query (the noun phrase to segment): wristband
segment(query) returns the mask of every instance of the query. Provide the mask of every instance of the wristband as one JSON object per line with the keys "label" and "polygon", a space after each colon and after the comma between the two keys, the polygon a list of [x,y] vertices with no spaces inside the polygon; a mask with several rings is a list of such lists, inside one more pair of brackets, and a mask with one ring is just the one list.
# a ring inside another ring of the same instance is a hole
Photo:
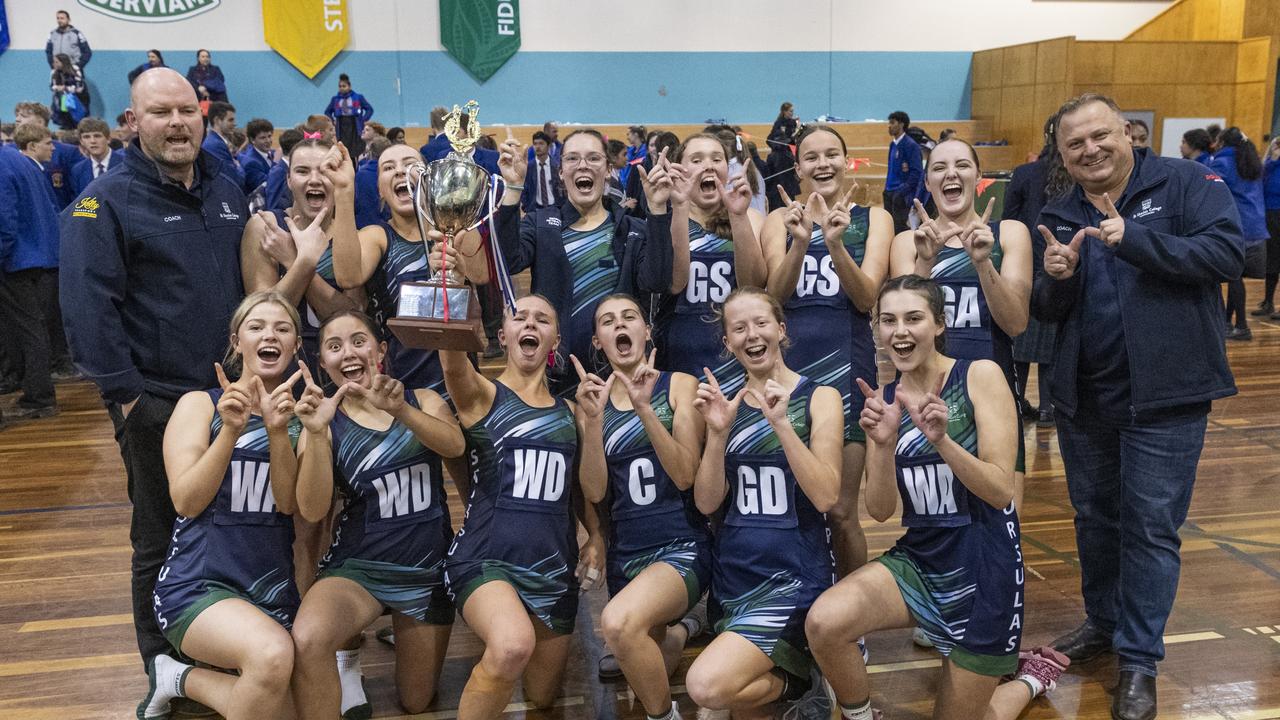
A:
{"label": "wristband", "polygon": [[525,189],[525,186],[523,185],[505,184],[504,187],[507,190],[514,190],[521,191]]}

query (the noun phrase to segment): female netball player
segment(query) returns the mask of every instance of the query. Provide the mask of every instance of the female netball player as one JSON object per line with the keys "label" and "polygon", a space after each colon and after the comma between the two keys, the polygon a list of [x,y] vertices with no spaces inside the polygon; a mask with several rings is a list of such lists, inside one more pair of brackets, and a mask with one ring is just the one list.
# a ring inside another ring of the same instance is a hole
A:
{"label": "female netball player", "polygon": [[[241,244],[241,263],[246,292],[273,289],[298,304],[304,357],[315,363],[317,356],[317,331],[320,323],[336,312],[363,308],[366,301],[362,288],[343,291],[334,279],[331,238],[335,234],[354,234],[354,187],[340,171],[341,165],[349,160],[346,148],[321,139],[305,139],[294,145],[289,155],[287,183],[294,202],[286,210],[259,213],[247,222]],[[288,228],[291,222],[295,228],[307,228],[318,221],[317,232],[300,233],[296,244]]]}
{"label": "female netball player", "polygon": [[329,552],[322,561],[318,578],[303,600],[293,631],[296,646],[295,701],[301,718],[331,719],[339,714],[341,693],[335,654],[344,643],[389,610],[396,637],[396,682],[401,704],[408,713],[423,712],[433,697],[455,614],[444,588],[444,560],[452,534],[440,458],[463,454],[462,432],[441,396],[428,389],[412,389],[378,371],[387,351],[372,320],[358,311],[342,311],[320,326],[320,358],[324,370],[339,390],[327,399],[304,363],[306,388],[295,409],[305,431],[299,444],[298,512],[313,522],[328,515],[336,485],[344,500]]}
{"label": "female netball player", "polygon": [[[993,206],[990,202],[980,217],[976,210],[977,186],[980,170],[976,151],[965,141],[955,138],[937,145],[931,153],[924,179],[938,210],[938,218],[928,219],[916,230],[900,233],[894,240],[890,266],[891,276],[914,274],[935,279],[944,294],[949,356],[965,360],[987,359],[998,363],[1012,391],[1016,388],[1011,338],[1024,332],[1029,316],[1032,254],[1028,229],[1016,220],[989,222]],[[1021,432],[1017,453],[1014,504],[1021,507],[1025,456]],[[915,209],[921,218],[928,218],[921,205]]]}
{"label": "female netball player", "polygon": [[[842,580],[816,600],[808,616],[805,630],[815,657],[847,720],[872,720],[867,672],[856,639],[874,630],[919,625],[945,658],[933,718],[1013,717],[987,711],[1000,676],[1018,670],[1022,620],[1023,574],[1013,476],[1019,428],[1011,392],[998,365],[986,360],[955,360],[943,354],[944,294],[936,283],[915,275],[888,280],[878,299],[879,340],[889,351],[900,378],[877,392],[859,380],[865,403],[859,423],[867,435],[867,510],[880,523],[895,514],[900,494],[907,531],[887,553]],[[1031,683],[1015,683],[998,699],[1005,710],[1011,695],[1026,704]],[[1031,664],[1062,672],[1061,656],[1050,654],[1028,658]],[[1041,690],[1057,678],[1041,675]]]}
{"label": "female netball player", "polygon": [[155,590],[154,605],[158,624],[174,648],[184,656],[218,668],[237,671],[238,676],[184,664],[166,655],[158,655],[149,667],[150,691],[137,710],[138,718],[167,718],[172,697],[189,697],[212,708],[229,720],[283,715],[294,661],[289,629],[299,604],[292,556],[294,493],[298,467],[293,448],[300,429],[293,417],[292,385],[301,375],[282,381],[298,347],[298,317],[293,303],[277,293],[259,292],[246,297],[232,316],[227,367],[238,381],[230,383],[220,364],[215,366],[221,387],[186,394],[179,400],[165,434],[163,450],[172,499],[178,514],[168,556]]}
{"label": "female netball player", "polygon": [[[410,165],[422,162],[421,154],[408,145],[392,145],[378,159],[378,188],[380,197],[391,211],[390,222],[367,226],[357,232],[333,234],[333,270],[336,281],[343,288],[358,288],[371,281],[370,290],[388,308],[387,317],[395,316],[401,285],[406,282],[427,280],[433,273],[432,266],[439,266],[442,254],[450,267],[457,267],[473,285],[488,283],[487,259],[478,233],[471,231],[458,234],[446,255],[438,239],[429,257],[419,229],[408,172]],[[395,336],[387,338],[389,374],[411,388],[427,388],[442,393],[443,385],[439,362],[434,351],[404,347]],[[354,183],[354,169],[347,154],[340,167],[341,182]]]}
{"label": "female netball player", "polygon": [[701,453],[702,419],[694,404],[698,381],[688,374],[661,372],[654,368],[655,351],[645,354],[651,335],[639,303],[628,295],[609,295],[596,307],[594,346],[605,354],[612,370],[606,381],[586,371],[576,357],[571,358],[578,372],[579,433],[582,438],[580,480],[588,503],[609,502],[610,534],[606,568],[610,599],[601,616],[602,631],[621,669],[650,719],[670,720],[679,717],[668,683],[690,634],[680,620],[699,600],[710,580],[710,537],[706,520],[693,505],[692,488]]}
{"label": "female netball player", "polygon": [[823,687],[811,678],[812,663],[803,631],[804,618],[814,600],[833,583],[834,563],[824,514],[836,503],[840,490],[843,411],[839,392],[790,370],[782,358],[789,339],[780,303],[762,289],[742,287],[729,294],[721,310],[724,343],[746,370],[747,382],[730,400],[712,372],[698,388],[695,404],[706,422],[707,436],[694,486],[697,509],[708,515],[727,505],[723,523],[715,538],[711,616],[718,634],[688,669],[685,684],[691,697],[704,709],[731,709],[737,718],[768,717],[772,702],[799,700],[808,689],[820,696]]}
{"label": "female netball player", "polygon": [[458,713],[460,720],[496,719],[509,701],[515,682],[524,676],[524,698],[538,707],[547,707],[554,698],[563,674],[578,606],[579,574],[592,581],[600,577],[600,567],[579,567],[574,512],[575,472],[578,437],[572,404],[551,394],[546,381],[548,359],[560,341],[559,321],[553,306],[539,295],[522,298],[505,315],[499,338],[507,352],[507,365],[495,381],[485,378],[461,351],[440,351],[445,382],[463,428],[471,470],[469,502],[464,523],[450,549],[447,567],[447,586],[468,624],[485,646],[463,691]]}
{"label": "female netball player", "polygon": [[[666,213],[671,180],[664,166],[638,170],[650,210],[646,220],[627,215],[621,206],[605,202],[608,173],[606,141],[598,131],[580,128],[566,137],[562,151],[560,175],[567,197],[561,205],[543,207],[520,218],[520,201],[527,165],[525,149],[512,137],[501,146],[500,166],[506,185],[496,220],[496,236],[511,274],[531,268],[531,291],[549,299],[562,325],[564,354],[577,356],[589,369],[602,371],[606,363],[591,357],[595,307],[603,296],[617,292],[635,294],[664,292],[670,283],[671,254],[671,223]],[[571,396],[578,380],[575,371],[563,364],[557,364],[548,371],[553,393],[563,397]]]}
{"label": "female netball player", "polygon": [[729,149],[715,134],[701,133],[686,139],[676,150],[673,163],[659,157],[659,162],[672,176],[672,269],[669,293],[664,298],[655,323],[658,330],[658,367],[698,377],[704,367],[712,367],[730,394],[742,383],[742,369],[723,355],[724,347],[714,329],[714,311],[736,286],[764,286],[768,274],[758,238],[765,216],[750,207],[751,191],[742,177],[728,178]]}
{"label": "female netball player", "polygon": [[[865,437],[854,420],[862,408],[862,396],[855,384],[856,377],[876,386],[875,350],[869,316],[877,292],[886,275],[893,232],[892,216],[881,208],[865,208],[850,204],[843,190],[847,151],[843,138],[828,125],[808,125],[796,136],[796,173],[801,185],[801,194],[794,202],[780,186],[779,193],[787,204],[768,215],[763,232],[763,251],[771,271],[767,289],[784,304],[792,346],[786,358],[801,374],[840,390],[846,419],[840,501],[828,513],[839,578],[866,563],[866,540],[858,520],[859,496],[865,457]],[[807,238],[807,242],[794,242],[796,237]]]}

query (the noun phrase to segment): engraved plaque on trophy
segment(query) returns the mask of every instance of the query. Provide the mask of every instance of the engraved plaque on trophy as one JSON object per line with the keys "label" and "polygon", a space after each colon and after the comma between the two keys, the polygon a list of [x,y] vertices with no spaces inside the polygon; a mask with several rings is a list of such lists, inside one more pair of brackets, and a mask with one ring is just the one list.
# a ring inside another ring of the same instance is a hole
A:
{"label": "engraved plaque on trophy", "polygon": [[[483,208],[490,174],[469,158],[469,151],[479,138],[480,128],[475,119],[478,107],[474,100],[461,109],[456,106],[447,118],[444,131],[453,149],[447,157],[427,164],[417,163],[409,168],[409,180],[420,229],[429,254],[431,249],[427,240],[424,219],[443,234],[445,247],[452,246],[456,235],[474,227]],[[476,352],[484,349],[486,340],[479,302],[457,267],[449,266],[439,270],[426,282],[407,282],[401,285],[396,316],[388,321],[388,325],[397,338],[408,347]],[[469,115],[466,136],[459,130],[463,110]]]}

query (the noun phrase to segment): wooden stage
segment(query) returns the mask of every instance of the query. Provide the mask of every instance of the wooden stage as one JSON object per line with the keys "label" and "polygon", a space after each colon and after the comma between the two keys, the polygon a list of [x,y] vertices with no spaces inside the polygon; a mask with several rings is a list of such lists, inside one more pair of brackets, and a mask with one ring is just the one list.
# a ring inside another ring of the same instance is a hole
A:
{"label": "wooden stage", "polygon": [[[129,603],[129,511],[123,471],[109,420],[88,382],[58,386],[61,415],[0,431],[0,719],[130,718],[147,685],[135,647]],[[1168,653],[1159,682],[1160,718],[1257,720],[1280,717],[1280,423],[1280,323],[1254,323],[1255,341],[1229,347],[1241,394],[1215,404],[1189,520],[1183,530],[1183,574],[1178,601],[1167,630]],[[1026,508],[1022,515],[1027,593],[1025,647],[1042,644],[1080,623],[1082,612],[1072,519],[1054,431],[1029,427]],[[869,637],[875,703],[891,718],[928,718],[938,655],[912,646],[907,631],[896,631]],[[602,643],[595,621],[605,598],[602,590],[589,595],[579,619],[579,640],[558,707],[530,718],[643,718],[643,710],[629,702],[625,684],[601,685],[594,674]],[[1070,671],[1050,698],[1036,701],[1025,718],[1107,718],[1115,661],[1107,658]],[[478,647],[474,637],[458,622],[435,709],[416,718],[451,718]],[[378,718],[404,717],[395,705],[390,651],[369,632],[363,658],[367,688]],[[891,545],[901,531],[897,523],[871,524],[863,512],[873,556]],[[696,716],[686,695],[677,696],[688,720]],[[525,717],[523,705],[512,704],[508,718]],[[681,691],[683,668],[672,681]]]}

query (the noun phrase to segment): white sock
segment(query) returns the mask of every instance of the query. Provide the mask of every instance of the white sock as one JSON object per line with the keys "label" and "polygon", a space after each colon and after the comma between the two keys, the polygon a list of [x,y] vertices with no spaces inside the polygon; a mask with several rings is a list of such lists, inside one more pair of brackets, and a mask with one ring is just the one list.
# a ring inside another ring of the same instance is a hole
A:
{"label": "white sock", "polygon": [[341,689],[341,699],[340,710],[344,714],[354,707],[369,704],[363,687],[360,660],[360,650],[338,650],[336,656]]}
{"label": "white sock", "polygon": [[1028,685],[1032,693],[1032,700],[1044,693],[1046,689],[1040,680],[1029,674],[1024,674],[1016,677],[1015,679]]}
{"label": "white sock", "polygon": [[169,716],[169,701],[176,697],[185,697],[183,687],[187,674],[194,668],[165,655],[157,655],[153,661],[154,689],[143,702],[139,709],[143,718],[163,718]]}
{"label": "white sock", "polygon": [[873,720],[873,716],[871,706],[870,699],[857,707],[848,707],[840,704],[840,717],[844,720]]}
{"label": "white sock", "polygon": [[679,713],[677,704],[673,701],[670,711],[659,716],[647,715],[645,716],[650,720],[680,720],[681,717]]}

